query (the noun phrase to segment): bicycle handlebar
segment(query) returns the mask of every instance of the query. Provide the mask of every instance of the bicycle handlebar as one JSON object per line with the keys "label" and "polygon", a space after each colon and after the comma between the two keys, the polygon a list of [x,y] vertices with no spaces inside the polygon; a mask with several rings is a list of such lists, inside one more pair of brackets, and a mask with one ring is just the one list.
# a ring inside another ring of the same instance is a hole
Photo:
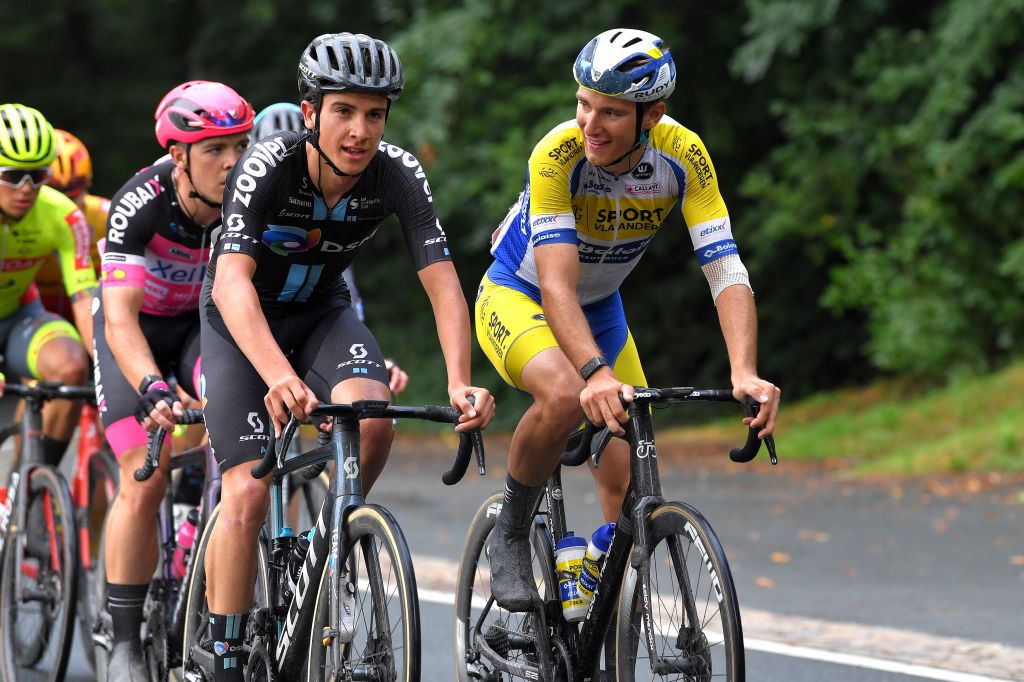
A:
{"label": "bicycle handlebar", "polygon": [[[155,432],[149,432],[146,457],[142,467],[135,470],[133,476],[136,481],[141,482],[148,480],[159,466],[160,452],[167,432],[159,426]],[[186,409],[181,417],[176,417],[176,424],[189,424],[203,423],[204,419],[202,409]]]}
{"label": "bicycle handlebar", "polygon": [[[411,407],[390,405],[385,400],[362,400],[347,404],[322,403],[311,412],[309,416],[330,416],[358,420],[369,418],[404,418],[446,423],[458,424],[461,414],[452,407],[436,406]],[[451,469],[443,474],[442,479],[446,485],[453,485],[462,479],[468,467],[470,450],[475,452],[480,476],[485,474],[485,454],[481,432],[477,429],[469,432],[460,432],[460,445]],[[260,461],[252,468],[251,473],[254,478],[263,478],[282,465],[289,444],[299,423],[293,415],[282,431],[281,436]]]}
{"label": "bicycle handlebar", "polygon": [[[678,387],[661,389],[641,387],[636,387],[634,403],[659,404],[668,404],[682,402],[736,402],[730,389],[697,389],[689,387]],[[568,449],[561,455],[561,463],[566,466],[577,466],[586,461],[588,457],[597,458],[612,436],[607,427],[599,428],[587,419],[582,430],[569,439],[571,443],[575,441],[575,445]],[[732,462],[745,463],[753,460],[759,452],[762,441],[758,437],[758,430],[749,427],[745,444],[740,448],[733,448],[729,455]],[[751,398],[747,397],[741,403],[747,417],[756,417],[761,406]],[[773,465],[778,463],[777,453],[773,436],[769,435],[763,440]]]}
{"label": "bicycle handlebar", "polygon": [[28,385],[10,383],[5,386],[4,393],[23,398],[35,398],[47,401],[57,399],[80,400],[88,400],[95,403],[96,398],[94,386],[68,386],[58,382],[39,381]]}

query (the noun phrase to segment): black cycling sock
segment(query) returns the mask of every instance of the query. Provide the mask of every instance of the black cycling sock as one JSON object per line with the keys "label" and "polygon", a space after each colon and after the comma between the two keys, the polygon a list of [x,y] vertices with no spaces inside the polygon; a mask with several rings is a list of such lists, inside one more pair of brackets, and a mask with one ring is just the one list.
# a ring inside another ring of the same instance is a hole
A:
{"label": "black cycling sock", "polygon": [[42,437],[42,446],[45,462],[52,466],[58,467],[66,451],[70,441],[57,440],[45,435]]}
{"label": "black cycling sock", "polygon": [[117,584],[107,581],[107,606],[113,622],[113,633],[114,643],[125,642],[140,642],[140,628],[143,617],[143,607],[149,584],[138,585]]}
{"label": "black cycling sock", "polygon": [[245,662],[242,655],[242,647],[246,632],[248,613],[222,615],[210,612],[209,616],[215,657],[215,667],[214,678],[215,682],[242,682]]}
{"label": "black cycling sock", "polygon": [[539,499],[545,490],[544,486],[525,486],[508,473],[506,477],[506,484],[502,508],[498,521],[506,531],[517,536],[527,536],[534,518]]}

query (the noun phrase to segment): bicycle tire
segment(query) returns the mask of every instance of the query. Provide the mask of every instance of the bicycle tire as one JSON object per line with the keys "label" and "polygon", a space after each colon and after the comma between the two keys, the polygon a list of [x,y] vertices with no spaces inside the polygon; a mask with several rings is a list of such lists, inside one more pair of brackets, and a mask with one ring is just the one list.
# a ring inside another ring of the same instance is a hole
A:
{"label": "bicycle tire", "polygon": [[[74,634],[72,625],[75,615],[78,561],[73,508],[67,484],[56,470],[48,466],[38,466],[33,469],[23,490],[30,512],[25,531],[14,537],[8,536],[0,569],[0,681],[17,682],[28,678],[49,681],[63,680],[66,670]],[[47,505],[53,516],[54,537],[35,532],[34,509],[39,507],[44,515],[46,507],[34,505]],[[34,599],[22,599],[27,594],[35,595]],[[18,637],[29,632],[29,637]]]}
{"label": "bicycle tire", "polygon": [[[183,637],[182,660],[184,672],[188,672],[190,664],[204,667],[204,679],[213,679],[213,668],[206,670],[201,660],[208,654],[212,662],[212,650],[207,650],[202,646],[208,642],[209,610],[206,599],[205,556],[221,507],[219,503],[211,513],[206,526],[202,531],[199,542],[194,546],[193,555],[189,564],[189,572],[186,577],[188,593]],[[257,546],[257,559],[258,563],[254,596],[255,607],[262,607],[269,603],[268,584],[268,557],[265,545],[259,540]]]}
{"label": "bicycle tire", "polygon": [[92,648],[93,652],[94,669],[97,680],[106,680],[109,661],[113,643],[113,627],[112,618],[107,607],[107,586],[105,564],[106,529],[105,524],[101,536],[97,561],[95,567],[97,579],[93,581],[91,586],[93,603],[97,605],[97,610],[94,617],[92,631],[86,645]]}
{"label": "bicycle tire", "polygon": [[[470,682],[481,677],[471,677],[468,667],[470,658],[480,658],[471,640],[471,631],[483,606],[490,598],[489,559],[486,555],[486,547],[500,511],[504,493],[498,491],[484,502],[472,520],[463,549],[456,583],[455,606],[455,656],[456,678],[459,682]],[[535,524],[531,538],[533,550],[535,580],[545,600],[558,598],[558,585],[555,572],[551,542],[544,526]],[[494,604],[480,630],[496,632],[498,627],[513,632],[522,632],[531,630],[532,615],[523,613],[509,613]],[[524,662],[524,654],[511,660],[515,662]],[[481,566],[481,558],[487,567]]]}
{"label": "bicycle tire", "polygon": [[620,593],[616,642],[616,671],[619,682],[644,682],[650,680],[685,680],[689,682],[742,682],[746,679],[742,631],[737,595],[723,549],[710,525],[695,508],[680,502],[670,502],[657,507],[647,519],[650,552],[649,600],[651,619],[657,632],[653,633],[659,672],[653,671],[646,642],[648,633],[641,607],[638,603],[640,577],[635,569],[627,567]]}
{"label": "bicycle tire", "polygon": [[412,560],[404,535],[391,513],[381,507],[371,504],[355,508],[348,516],[339,562],[348,565],[350,557],[355,557],[356,584],[354,598],[355,632],[350,643],[337,647],[325,646],[320,635],[326,627],[338,630],[331,607],[334,598],[330,586],[330,571],[322,570],[313,615],[313,626],[307,659],[306,678],[308,682],[320,682],[326,679],[340,679],[337,670],[376,669],[377,677],[362,676],[358,679],[379,679],[397,682],[420,682],[420,628],[419,607]]}
{"label": "bicycle tire", "polygon": [[89,507],[83,510],[77,510],[80,542],[83,536],[82,521],[87,524],[90,547],[78,546],[82,555],[89,553],[89,569],[82,564],[78,574],[79,578],[77,615],[80,635],[88,664],[96,673],[95,649],[92,643],[93,630],[100,612],[105,606],[105,586],[102,593],[103,603],[97,602],[96,581],[105,582],[105,562],[101,566],[102,538],[106,515],[111,505],[119,483],[119,469],[113,454],[106,448],[91,454],[89,462],[88,498]]}

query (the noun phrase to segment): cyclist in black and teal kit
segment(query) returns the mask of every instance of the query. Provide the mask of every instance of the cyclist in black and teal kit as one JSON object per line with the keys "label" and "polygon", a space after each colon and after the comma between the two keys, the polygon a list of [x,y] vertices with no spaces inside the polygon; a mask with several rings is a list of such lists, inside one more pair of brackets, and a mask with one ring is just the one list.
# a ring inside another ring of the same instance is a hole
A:
{"label": "cyclist in black and teal kit", "polygon": [[[278,102],[263,109],[256,116],[250,138],[253,143],[275,134],[283,132],[307,132],[300,105],[288,102]],[[389,377],[389,387],[395,396],[400,395],[408,385],[408,375],[391,357],[385,357],[385,364]],[[352,306],[361,322],[365,322],[363,302],[355,281],[354,269],[350,266],[345,269],[342,274],[348,287]]]}
{"label": "cyclist in black and teal kit", "polygon": [[[203,289],[201,342],[208,432],[223,475],[221,510],[205,557],[217,681],[242,679],[243,662],[237,657],[245,632],[256,571],[256,538],[267,512],[269,479],[254,481],[245,463],[261,458],[269,444],[270,429],[277,432],[291,413],[305,420],[319,397],[346,404],[359,399],[391,399],[384,360],[376,341],[351,308],[350,295],[341,275],[388,215],[396,214],[411,258],[431,302],[448,373],[450,403],[464,414],[458,431],[485,426],[494,414],[494,402],[488,391],[470,386],[470,333],[468,309],[422,167],[413,155],[382,140],[386,117],[405,84],[398,57],[386,43],[361,35],[342,33],[317,37],[301,54],[298,81],[307,133],[281,133],[255,143],[238,163],[225,189],[223,224]],[[368,490],[385,464],[393,434],[390,419],[361,421],[361,477]]]}

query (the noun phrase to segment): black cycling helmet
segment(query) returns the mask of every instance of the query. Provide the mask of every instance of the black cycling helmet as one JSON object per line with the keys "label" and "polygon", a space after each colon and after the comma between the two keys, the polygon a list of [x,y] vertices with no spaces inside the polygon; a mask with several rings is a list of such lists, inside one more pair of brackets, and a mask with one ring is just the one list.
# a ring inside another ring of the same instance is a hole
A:
{"label": "black cycling helmet", "polygon": [[342,92],[349,91],[380,94],[388,98],[389,102],[399,99],[404,87],[404,77],[401,64],[395,51],[383,41],[362,34],[339,33],[321,35],[313,40],[302,53],[298,67],[298,86],[301,98],[317,102],[323,92]]}

